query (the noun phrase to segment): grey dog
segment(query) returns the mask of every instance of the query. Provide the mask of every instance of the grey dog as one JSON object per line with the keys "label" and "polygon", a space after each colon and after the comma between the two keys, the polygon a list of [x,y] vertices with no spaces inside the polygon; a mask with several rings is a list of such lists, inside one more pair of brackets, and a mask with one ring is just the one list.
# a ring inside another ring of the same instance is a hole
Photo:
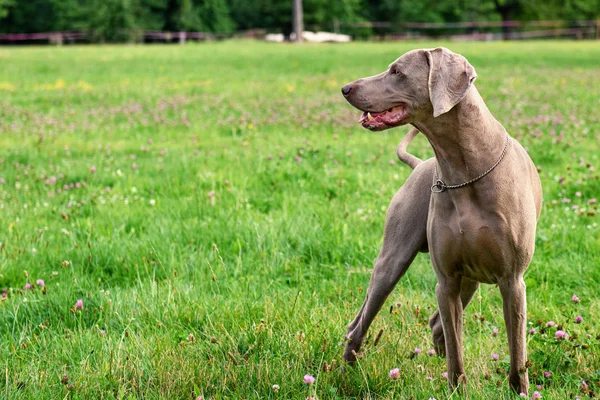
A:
{"label": "grey dog", "polygon": [[[497,284],[501,292],[510,352],[510,386],[518,393],[528,391],[526,340],[526,290],[523,275],[533,257],[536,227],[542,205],[542,188],[536,168],[525,150],[491,114],[473,83],[477,76],[474,68],[464,57],[445,48],[412,50],[396,60],[381,74],[355,81],[343,87],[341,91],[348,102],[363,112],[359,122],[367,129],[377,131],[408,124],[415,127],[398,146],[398,156],[414,170],[405,183],[393,197],[386,217],[383,244],[373,270],[365,301],[357,316],[349,325],[344,360],[353,364],[371,322],[398,281],[406,271],[418,252],[428,252],[437,278],[436,295],[439,309],[429,318],[436,350],[447,357],[448,383],[452,389],[465,381],[462,344],[463,311],[481,283]],[[436,157],[423,161],[406,152],[406,147],[419,131],[426,136]]]}

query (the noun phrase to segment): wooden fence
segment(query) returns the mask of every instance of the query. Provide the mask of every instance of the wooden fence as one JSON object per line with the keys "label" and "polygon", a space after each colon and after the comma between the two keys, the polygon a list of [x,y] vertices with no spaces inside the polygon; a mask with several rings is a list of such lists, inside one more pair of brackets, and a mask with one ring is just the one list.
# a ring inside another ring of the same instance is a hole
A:
{"label": "wooden fence", "polygon": [[[60,45],[71,43],[82,43],[91,42],[94,36],[92,32],[78,31],[64,31],[60,32],[29,33],[7,34],[0,34],[0,44],[40,43],[47,43]],[[175,42],[183,44],[188,40],[204,41],[207,40],[217,40],[232,37],[232,34],[218,34],[207,32],[181,32],[149,31],[128,31],[129,36],[141,42]],[[264,31],[260,38],[264,38]],[[243,35],[248,36],[247,31]]]}
{"label": "wooden fence", "polygon": [[[515,40],[540,38],[600,39],[600,19],[584,21],[490,21],[472,22],[426,23],[414,22],[398,25],[387,22],[363,22],[353,23],[334,21],[333,25],[335,31],[351,28],[371,28],[376,32],[372,38],[382,40],[407,40],[424,39],[433,37],[454,40]],[[157,42],[176,43],[184,44],[188,40],[200,41],[217,40],[233,37],[253,38],[260,39],[264,38],[265,30],[258,29],[230,34],[218,34],[206,32],[173,32],[145,30],[141,31],[127,31],[130,37],[145,43]],[[78,31],[63,31],[60,32],[0,34],[0,44],[48,43],[59,45],[73,43],[86,43],[92,41],[93,36],[92,32]]]}
{"label": "wooden fence", "polygon": [[433,37],[454,40],[518,40],[534,38],[560,38],[587,39],[600,39],[600,19],[594,20],[567,21],[563,20],[529,21],[488,21],[432,23],[410,22],[400,25],[396,25],[389,22],[362,22],[354,23],[334,22],[333,27],[350,28],[372,28],[376,33],[376,37],[383,40],[389,40],[424,39]]}

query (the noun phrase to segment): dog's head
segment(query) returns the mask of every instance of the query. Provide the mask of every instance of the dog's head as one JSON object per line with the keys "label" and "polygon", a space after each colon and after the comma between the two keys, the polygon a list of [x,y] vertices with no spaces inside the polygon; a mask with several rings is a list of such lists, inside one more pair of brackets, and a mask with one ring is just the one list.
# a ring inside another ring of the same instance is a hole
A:
{"label": "dog's head", "polygon": [[428,118],[435,118],[449,111],[463,99],[477,76],[474,68],[464,57],[440,46],[435,49],[421,49],[408,52],[393,62],[385,72],[375,76],[360,79],[344,86],[341,91],[348,102],[363,112],[359,121],[363,127],[375,131],[383,130]]}

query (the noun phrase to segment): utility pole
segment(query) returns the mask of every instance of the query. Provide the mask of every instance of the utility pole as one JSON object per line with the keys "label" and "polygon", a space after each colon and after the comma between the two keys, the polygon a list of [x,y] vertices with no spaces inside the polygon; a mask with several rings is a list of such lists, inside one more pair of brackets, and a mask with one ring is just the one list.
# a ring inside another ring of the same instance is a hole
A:
{"label": "utility pole", "polygon": [[295,33],[296,37],[296,43],[302,43],[303,23],[303,13],[302,0],[293,0],[293,29]]}

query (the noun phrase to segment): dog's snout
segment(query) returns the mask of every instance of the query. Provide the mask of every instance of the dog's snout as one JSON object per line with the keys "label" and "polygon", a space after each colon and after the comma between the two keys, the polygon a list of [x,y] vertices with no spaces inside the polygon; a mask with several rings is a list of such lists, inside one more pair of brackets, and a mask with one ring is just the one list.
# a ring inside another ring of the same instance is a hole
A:
{"label": "dog's snout", "polygon": [[350,93],[352,89],[352,85],[350,84],[346,84],[348,85],[343,86],[341,90],[343,95],[346,96]]}

